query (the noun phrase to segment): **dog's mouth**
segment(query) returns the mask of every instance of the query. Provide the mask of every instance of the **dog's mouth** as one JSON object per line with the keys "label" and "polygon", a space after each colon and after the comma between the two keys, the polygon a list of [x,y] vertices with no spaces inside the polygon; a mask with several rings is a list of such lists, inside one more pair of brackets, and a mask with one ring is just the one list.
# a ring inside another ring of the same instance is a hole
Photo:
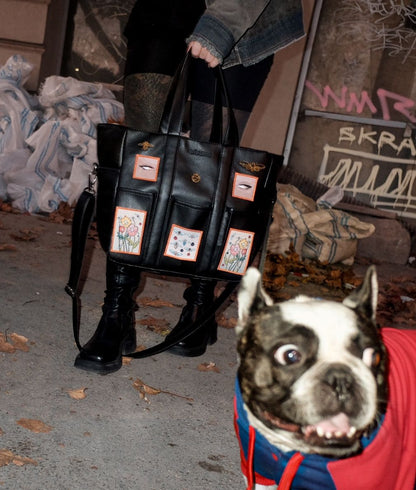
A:
{"label": "dog's mouth", "polygon": [[269,422],[274,427],[291,432],[296,433],[309,444],[322,446],[325,445],[335,445],[346,446],[350,445],[362,435],[363,431],[351,425],[348,416],[342,412],[327,418],[314,425],[301,426],[297,424],[286,422],[267,411],[263,411],[264,420]]}

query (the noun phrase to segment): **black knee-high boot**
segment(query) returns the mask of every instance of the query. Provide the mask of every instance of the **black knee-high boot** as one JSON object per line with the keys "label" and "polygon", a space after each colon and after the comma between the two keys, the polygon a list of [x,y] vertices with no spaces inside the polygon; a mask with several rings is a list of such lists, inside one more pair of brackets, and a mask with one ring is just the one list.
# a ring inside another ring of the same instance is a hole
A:
{"label": "black knee-high boot", "polygon": [[91,339],[85,344],[75,360],[75,367],[101,374],[113,373],[122,367],[122,355],[133,352],[136,348],[136,336],[134,311],[137,307],[133,297],[134,293],[138,286],[140,279],[139,271],[107,261],[106,276],[106,293],[102,309],[103,313],[97,328]]}
{"label": "black knee-high boot", "polygon": [[[216,281],[202,280],[192,280],[190,287],[186,289],[183,296],[187,303],[183,309],[179,320],[176,327],[180,333],[181,327],[185,327],[194,322],[197,317],[204,314],[205,310],[211,305],[214,300],[214,290],[216,285]],[[194,357],[202,355],[206,350],[207,346],[215,343],[217,339],[217,324],[214,316],[212,320],[199,330],[171,348],[169,351],[175,354],[190,357]]]}

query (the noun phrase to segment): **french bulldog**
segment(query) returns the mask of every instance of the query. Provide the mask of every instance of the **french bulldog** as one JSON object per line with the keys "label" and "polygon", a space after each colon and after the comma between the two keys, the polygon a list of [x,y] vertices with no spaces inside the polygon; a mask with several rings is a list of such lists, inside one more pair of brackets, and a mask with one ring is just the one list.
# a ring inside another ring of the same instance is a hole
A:
{"label": "french bulldog", "polygon": [[[238,294],[237,348],[239,363],[236,385],[235,412],[236,429],[240,444],[243,471],[249,488],[338,489],[349,479],[342,472],[351,474],[351,460],[355,458],[358,466],[362,463],[364,472],[380,473],[383,469],[378,465],[370,471],[369,464],[359,458],[374,439],[383,437],[388,397],[387,367],[388,359],[386,347],[376,321],[378,287],[375,266],[368,269],[361,286],[341,302],[299,296],[289,301],[274,303],[262,287],[261,274],[257,269],[249,268],[242,280]],[[358,482],[362,475],[357,473],[344,488],[406,488],[413,489],[416,465],[408,457],[410,468],[402,470],[410,474],[408,486],[386,486],[382,475],[380,485],[360,486]],[[416,364],[413,360],[409,376],[409,384],[415,385]],[[416,355],[416,336],[414,330],[405,342],[412,346]],[[412,415],[412,424],[416,424],[416,415]],[[393,443],[404,444],[400,438]],[[367,482],[370,475],[365,475],[363,481]]]}

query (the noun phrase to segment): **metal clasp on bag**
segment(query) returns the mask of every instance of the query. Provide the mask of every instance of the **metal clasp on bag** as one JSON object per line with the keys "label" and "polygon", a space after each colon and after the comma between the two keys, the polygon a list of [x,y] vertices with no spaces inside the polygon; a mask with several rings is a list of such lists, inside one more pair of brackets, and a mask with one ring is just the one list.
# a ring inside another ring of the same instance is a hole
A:
{"label": "metal clasp on bag", "polygon": [[88,187],[85,188],[85,191],[90,192],[90,193],[95,195],[96,191],[95,190],[95,185],[97,181],[97,176],[98,164],[94,162],[92,171],[89,173],[88,180]]}

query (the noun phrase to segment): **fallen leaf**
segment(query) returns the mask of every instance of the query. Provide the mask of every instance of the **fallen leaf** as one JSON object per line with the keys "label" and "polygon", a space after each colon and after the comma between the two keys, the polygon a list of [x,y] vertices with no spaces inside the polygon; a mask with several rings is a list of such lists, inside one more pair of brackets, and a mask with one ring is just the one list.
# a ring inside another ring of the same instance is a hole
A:
{"label": "fallen leaf", "polygon": [[11,212],[9,213],[19,214],[20,212],[20,211],[12,207],[12,206],[9,202],[5,202],[2,200],[0,200],[0,210],[4,212]]}
{"label": "fallen leaf", "polygon": [[14,245],[6,244],[0,244],[0,251],[17,251],[17,249]]}
{"label": "fallen leaf", "polygon": [[21,335],[15,333],[11,333],[9,336],[10,339],[16,349],[19,350],[26,352],[30,350],[27,344],[28,340],[27,338]]}
{"label": "fallen leaf", "polygon": [[17,241],[33,241],[39,238],[39,232],[38,232],[34,230],[27,229],[23,229],[25,230],[21,230],[17,233],[12,233],[11,232],[10,237]]}
{"label": "fallen leaf", "polygon": [[140,306],[145,307],[174,307],[176,306],[172,303],[158,298],[154,299],[147,297],[143,297],[138,300]]}
{"label": "fallen leaf", "polygon": [[13,353],[17,350],[16,349],[11,343],[9,343],[6,337],[3,333],[0,333],[0,352],[9,353]]}
{"label": "fallen leaf", "polygon": [[73,399],[77,400],[81,400],[86,398],[86,393],[84,392],[88,389],[85,387],[83,388],[78,389],[74,390],[68,390],[67,392],[69,396]]}
{"label": "fallen leaf", "polygon": [[31,464],[37,466],[38,463],[34,460],[30,458],[17,455],[12,452],[12,451],[4,449],[0,449],[0,467],[9,465],[10,464],[14,464],[17,466],[23,466],[27,464]]}
{"label": "fallen leaf", "polygon": [[150,403],[146,395],[158,395],[162,393],[177,397],[182,398],[188,401],[193,402],[192,398],[177,394],[173,393],[169,391],[161,390],[150,386],[146,384],[138,378],[133,382],[133,386],[140,394],[140,398],[144,399],[146,402]]}
{"label": "fallen leaf", "polygon": [[4,433],[4,432],[0,427],[0,435],[1,437]]}
{"label": "fallen leaf", "polygon": [[220,371],[214,362],[210,362],[208,363],[203,363],[198,366],[198,370],[203,372],[207,372],[211,371],[215,372],[220,373]]}
{"label": "fallen leaf", "polygon": [[232,317],[228,318],[223,314],[221,314],[217,319],[217,321],[218,325],[224,328],[228,329],[232,329],[236,327],[238,322],[238,320],[236,317]]}
{"label": "fallen leaf", "polygon": [[146,395],[157,395],[161,393],[161,390],[156,389],[144,383],[140,379],[136,379],[133,384],[133,387],[138,391],[139,391],[141,398],[147,399]]}
{"label": "fallen leaf", "polygon": [[48,221],[60,224],[68,223],[72,222],[74,208],[66,202],[61,201],[58,206],[57,210],[49,213],[48,217]]}
{"label": "fallen leaf", "polygon": [[147,326],[150,330],[160,335],[165,336],[170,332],[169,323],[164,319],[158,319],[151,316],[147,316],[139,321],[138,323],[141,325]]}
{"label": "fallen leaf", "polygon": [[133,358],[127,356],[123,356],[122,359],[122,365],[125,366],[130,365],[133,359]]}
{"label": "fallen leaf", "polygon": [[46,425],[46,424],[39,420],[21,418],[23,419],[19,419],[16,423],[21,426],[35,433],[46,433],[50,432],[53,428],[53,427]]}

